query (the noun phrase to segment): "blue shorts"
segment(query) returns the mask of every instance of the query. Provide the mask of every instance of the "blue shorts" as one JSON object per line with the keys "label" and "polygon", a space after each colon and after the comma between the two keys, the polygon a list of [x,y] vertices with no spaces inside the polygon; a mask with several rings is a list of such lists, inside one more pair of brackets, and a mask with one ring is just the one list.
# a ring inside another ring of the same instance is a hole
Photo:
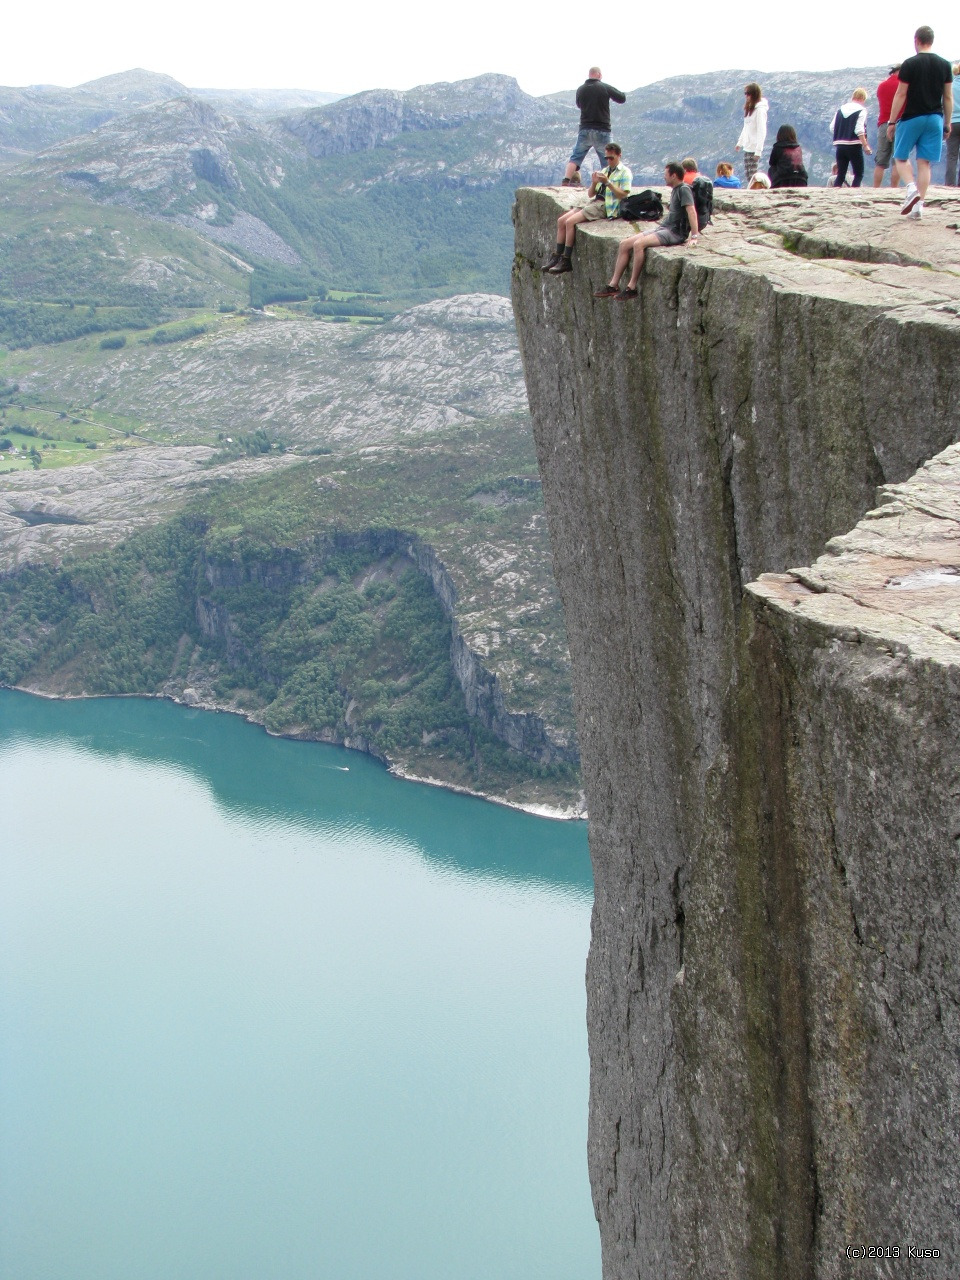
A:
{"label": "blue shorts", "polygon": [[568,162],[575,164],[579,168],[592,145],[599,159],[599,167],[603,168],[606,164],[605,155],[605,148],[611,141],[611,131],[591,129],[581,129],[578,134],[577,140]]}
{"label": "blue shorts", "polygon": [[911,152],[915,146],[917,159],[936,163],[940,161],[943,138],[943,116],[938,114],[920,116],[897,122],[894,143],[894,159],[901,161],[908,160]]}

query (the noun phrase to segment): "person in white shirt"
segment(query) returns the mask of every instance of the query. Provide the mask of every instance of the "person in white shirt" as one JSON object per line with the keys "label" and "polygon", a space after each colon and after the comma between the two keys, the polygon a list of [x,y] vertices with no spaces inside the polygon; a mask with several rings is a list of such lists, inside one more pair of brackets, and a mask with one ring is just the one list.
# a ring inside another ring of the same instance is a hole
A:
{"label": "person in white shirt", "polygon": [[853,175],[852,187],[861,186],[864,173],[864,154],[872,154],[866,135],[867,112],[866,108],[867,92],[863,87],[854,91],[850,100],[842,105],[834,115],[831,125],[837,160],[837,175],[833,186],[840,187],[845,185],[848,167],[852,169]]}
{"label": "person in white shirt", "polygon": [[748,185],[758,167],[766,136],[768,109],[769,103],[763,98],[760,86],[752,81],[745,86],[744,124],[735,147],[737,151],[744,150],[744,166]]}

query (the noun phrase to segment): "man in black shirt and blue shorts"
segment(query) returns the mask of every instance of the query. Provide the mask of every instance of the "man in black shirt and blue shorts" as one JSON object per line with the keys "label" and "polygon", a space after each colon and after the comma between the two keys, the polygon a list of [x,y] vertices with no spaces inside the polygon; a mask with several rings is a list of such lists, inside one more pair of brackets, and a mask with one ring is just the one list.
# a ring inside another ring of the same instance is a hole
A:
{"label": "man in black shirt and blue shorts", "polygon": [[580,166],[592,146],[598,157],[603,157],[605,148],[611,140],[610,100],[623,104],[627,97],[619,90],[603,82],[600,67],[590,67],[587,80],[577,89],[576,104],[580,111],[580,124],[577,140],[568,162],[562,186],[581,186]]}
{"label": "man in black shirt and blue shorts", "polygon": [[[620,244],[613,274],[608,284],[594,293],[595,298],[614,298],[620,301],[634,300],[639,297],[638,283],[648,248],[678,245],[690,240],[694,245],[699,239],[698,215],[691,186],[684,182],[684,169],[680,163],[672,162],[665,167],[664,182],[672,190],[667,216],[651,232],[644,232],[625,238]],[[627,287],[620,289],[620,283],[631,254],[633,252],[633,264]]]}
{"label": "man in black shirt and blue shorts", "polygon": [[[901,214],[917,220],[922,216],[923,201],[931,179],[931,164],[939,162],[945,130],[949,132],[953,100],[953,73],[951,64],[931,51],[934,39],[933,29],[922,25],[915,33],[915,55],[902,63],[899,72],[899,84],[891,108],[887,134],[894,137],[894,158],[900,178],[906,183],[906,193],[900,210]],[[913,182],[913,172],[909,157],[915,148],[917,159],[917,183]]]}

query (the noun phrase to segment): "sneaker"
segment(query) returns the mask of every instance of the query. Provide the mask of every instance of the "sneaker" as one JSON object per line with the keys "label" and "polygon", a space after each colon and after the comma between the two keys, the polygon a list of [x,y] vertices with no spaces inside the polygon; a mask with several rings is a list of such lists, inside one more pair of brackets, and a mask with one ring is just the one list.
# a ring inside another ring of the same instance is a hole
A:
{"label": "sneaker", "polygon": [[901,205],[900,211],[901,215],[908,215],[920,201],[920,197],[916,185],[910,182],[907,186],[905,195]]}
{"label": "sneaker", "polygon": [[918,220],[922,217],[923,207],[923,201],[918,201],[915,206],[906,216],[912,220]]}
{"label": "sneaker", "polygon": [[605,298],[616,297],[619,292],[619,286],[608,285],[595,291],[593,296],[598,299]]}
{"label": "sneaker", "polygon": [[561,257],[557,263],[548,269],[549,273],[554,274],[561,274],[572,271],[572,262],[570,257]]}
{"label": "sneaker", "polygon": [[556,266],[562,256],[554,252],[546,261],[541,264],[541,271],[549,271]]}
{"label": "sneaker", "polygon": [[639,297],[639,290],[635,288],[627,288],[619,290],[615,295],[615,300],[621,301],[634,300]]}

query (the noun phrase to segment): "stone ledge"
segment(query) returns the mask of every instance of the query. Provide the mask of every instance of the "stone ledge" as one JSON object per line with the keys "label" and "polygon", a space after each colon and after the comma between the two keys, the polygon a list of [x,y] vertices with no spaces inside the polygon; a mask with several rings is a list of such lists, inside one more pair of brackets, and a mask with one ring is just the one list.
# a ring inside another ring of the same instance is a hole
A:
{"label": "stone ledge", "polygon": [[880,490],[881,505],[866,514],[850,533],[833,538],[822,555],[810,568],[797,568],[784,575],[763,575],[746,589],[779,609],[793,609],[825,626],[854,632],[913,654],[953,664],[960,663],[960,444],[946,448],[905,483],[886,486]]}

